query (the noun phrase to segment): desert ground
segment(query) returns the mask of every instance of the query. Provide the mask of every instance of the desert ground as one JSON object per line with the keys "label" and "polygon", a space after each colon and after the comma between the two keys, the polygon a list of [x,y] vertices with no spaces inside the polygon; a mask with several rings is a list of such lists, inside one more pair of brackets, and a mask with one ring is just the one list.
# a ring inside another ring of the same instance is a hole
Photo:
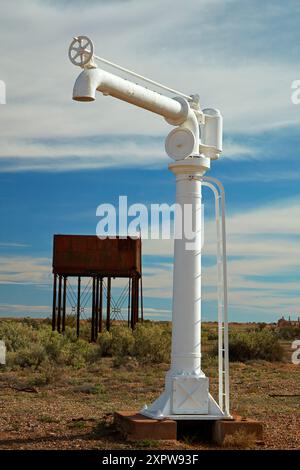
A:
{"label": "desert ground", "polygon": [[[108,342],[112,337],[105,333],[97,344],[90,344],[85,338],[77,342],[70,328],[68,340],[57,333],[52,333],[50,324],[42,322],[42,326],[29,322],[0,320],[0,332],[8,344],[7,365],[0,367],[0,449],[182,449],[193,450],[218,448],[206,442],[201,441],[197,432],[183,434],[177,442],[158,441],[154,439],[137,442],[126,442],[113,425],[113,412],[120,410],[138,410],[146,403],[151,403],[163,389],[165,374],[168,368],[168,349],[161,351],[160,341],[168,342],[170,335],[162,334],[158,341],[156,332],[148,339],[154,355],[149,354],[149,349],[139,350],[146,337],[136,337],[134,346],[129,331],[117,338],[114,345]],[[250,359],[230,362],[231,408],[233,413],[263,421],[264,425],[264,442],[257,443],[250,439],[233,439],[226,442],[227,447],[235,449],[300,449],[300,366],[291,363],[291,339],[278,339],[283,354],[280,360]],[[212,353],[216,340],[216,324],[206,324],[203,329],[204,359],[203,367],[211,382],[212,393],[216,395],[217,381],[216,358]],[[237,334],[266,329],[270,326],[244,325],[232,324],[229,329]],[[124,331],[127,327],[117,326]],[[24,341],[20,341],[22,334]]]}

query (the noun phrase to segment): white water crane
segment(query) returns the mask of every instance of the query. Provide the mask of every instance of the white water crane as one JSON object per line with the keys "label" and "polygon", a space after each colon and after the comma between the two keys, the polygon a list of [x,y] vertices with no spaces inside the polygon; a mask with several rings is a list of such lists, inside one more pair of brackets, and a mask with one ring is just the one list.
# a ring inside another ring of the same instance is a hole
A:
{"label": "white water crane", "polygon": [[[166,152],[173,160],[168,167],[176,177],[176,202],[183,210],[185,205],[191,205],[195,224],[193,241],[185,234],[184,221],[175,216],[175,226],[180,225],[181,238],[176,238],[174,244],[173,296],[172,310],[172,348],[170,369],[166,375],[164,392],[149,406],[145,405],[140,412],[144,415],[154,419],[171,418],[177,420],[201,419],[208,420],[231,418],[229,408],[229,370],[228,347],[227,290],[225,214],[224,190],[221,183],[215,179],[203,176],[210,167],[211,161],[218,159],[222,151],[222,117],[218,109],[200,109],[199,95],[187,95],[165,86],[95,55],[92,41],[87,36],[78,36],[73,39],[69,48],[69,57],[72,63],[83,68],[75,83],[73,91],[73,100],[87,102],[96,100],[96,91],[117,98],[160,115],[174,128],[167,136],[165,144]],[[201,192],[202,186],[210,187],[215,197],[215,207],[217,239],[218,301],[218,353],[219,391],[218,400],[214,399],[209,391],[209,380],[201,369],[201,287],[202,215]],[[95,61],[101,62],[167,92],[175,94],[172,98],[98,68]]]}

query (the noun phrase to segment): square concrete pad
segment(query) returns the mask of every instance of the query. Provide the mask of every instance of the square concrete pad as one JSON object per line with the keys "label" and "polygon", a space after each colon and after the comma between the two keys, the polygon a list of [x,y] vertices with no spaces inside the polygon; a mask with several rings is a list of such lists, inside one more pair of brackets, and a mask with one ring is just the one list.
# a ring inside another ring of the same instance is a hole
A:
{"label": "square concrete pad", "polygon": [[219,445],[222,445],[226,436],[234,435],[234,434],[243,432],[248,435],[254,435],[256,442],[263,442],[263,424],[258,421],[238,416],[234,416],[234,420],[220,420],[215,422],[213,428],[213,441]]}
{"label": "square concrete pad", "polygon": [[202,437],[219,445],[222,445],[226,436],[243,433],[255,436],[256,442],[263,442],[263,424],[258,421],[237,416],[232,419],[223,419],[214,421],[196,420],[180,420],[178,423],[174,420],[169,419],[161,420],[151,419],[133,411],[114,412],[114,421],[117,428],[125,438],[127,440],[135,441],[147,439],[152,440],[176,440],[178,431],[180,434],[184,430],[185,435],[189,431],[194,434],[197,432]]}
{"label": "square concrete pad", "polygon": [[117,427],[127,440],[142,440],[146,439],[159,440],[177,440],[177,425],[176,421],[168,419],[164,420],[155,420],[144,416],[138,413],[128,411],[114,412],[114,421]]}

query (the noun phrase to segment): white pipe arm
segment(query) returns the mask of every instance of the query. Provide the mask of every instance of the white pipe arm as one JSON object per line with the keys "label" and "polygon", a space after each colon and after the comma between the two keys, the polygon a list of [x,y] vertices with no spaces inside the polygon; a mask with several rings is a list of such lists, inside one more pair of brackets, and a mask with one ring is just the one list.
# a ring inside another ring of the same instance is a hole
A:
{"label": "white pipe arm", "polygon": [[109,95],[153,112],[162,116],[172,125],[181,125],[187,118],[190,113],[190,108],[188,103],[185,99],[180,97],[172,98],[167,97],[127,80],[97,68],[86,69],[80,74],[76,80],[73,91],[73,99],[77,101],[95,101],[96,89],[105,95]]}

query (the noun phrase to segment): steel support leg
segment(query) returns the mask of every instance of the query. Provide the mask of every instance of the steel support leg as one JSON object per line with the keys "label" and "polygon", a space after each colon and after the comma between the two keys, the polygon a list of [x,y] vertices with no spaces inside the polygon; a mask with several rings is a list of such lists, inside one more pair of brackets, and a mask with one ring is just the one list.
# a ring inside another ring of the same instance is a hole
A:
{"label": "steel support leg", "polygon": [[110,329],[110,322],[111,304],[111,277],[108,277],[107,284],[107,303],[106,322],[106,328],[108,332]]}
{"label": "steel support leg", "polygon": [[91,326],[91,341],[94,342],[95,340],[95,292],[96,280],[94,276],[93,275],[92,293],[92,307]]}
{"label": "steel support leg", "polygon": [[62,277],[60,274],[59,278],[59,282],[58,297],[58,306],[57,323],[57,330],[60,334],[61,330],[61,312],[62,290]]}
{"label": "steel support leg", "polygon": [[63,303],[62,320],[62,330],[63,334],[65,332],[66,320],[66,302],[67,284],[67,278],[68,277],[64,276],[63,281]]}
{"label": "steel support leg", "polygon": [[100,284],[99,301],[99,319],[98,330],[100,334],[102,331],[103,310],[103,279],[101,276],[100,280]]}
{"label": "steel support leg", "polygon": [[79,337],[80,333],[80,307],[81,289],[81,278],[79,275],[78,279],[77,292],[77,319],[76,323],[77,337]]}
{"label": "steel support leg", "polygon": [[54,274],[53,281],[53,297],[52,316],[52,331],[55,331],[56,327],[56,311],[57,293],[57,274]]}
{"label": "steel support leg", "polygon": [[96,277],[96,281],[95,304],[95,317],[94,328],[94,332],[95,340],[96,340],[98,336],[98,332],[99,314],[99,276]]}

